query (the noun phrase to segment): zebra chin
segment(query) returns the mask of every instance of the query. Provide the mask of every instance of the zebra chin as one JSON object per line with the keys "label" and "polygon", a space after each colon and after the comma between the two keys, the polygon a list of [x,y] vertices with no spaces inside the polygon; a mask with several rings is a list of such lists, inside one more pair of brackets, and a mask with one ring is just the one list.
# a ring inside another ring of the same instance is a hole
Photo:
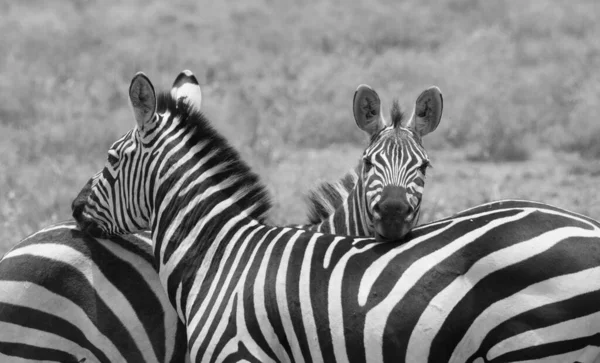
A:
{"label": "zebra chin", "polygon": [[398,241],[403,239],[410,231],[413,227],[414,223],[414,218],[411,222],[397,223],[398,222],[387,223],[381,220],[375,221],[374,225],[375,233],[375,239],[379,242],[383,242]]}
{"label": "zebra chin", "polygon": [[104,239],[111,237],[111,235],[109,234],[93,220],[82,213],[77,213],[73,212],[73,217],[77,223],[78,226],[81,231],[95,238],[99,238]]}
{"label": "zebra chin", "polygon": [[107,238],[109,235],[89,216],[84,212],[88,198],[91,193],[91,187],[93,179],[90,179],[73,201],[71,206],[72,210],[72,215],[77,223],[80,230],[85,233],[90,235],[95,238]]}
{"label": "zebra chin", "polygon": [[81,231],[95,238],[106,238],[111,237],[103,228],[99,226],[97,222],[90,217],[84,212],[84,208],[85,204],[83,203],[73,203],[72,208],[72,215],[78,226]]}

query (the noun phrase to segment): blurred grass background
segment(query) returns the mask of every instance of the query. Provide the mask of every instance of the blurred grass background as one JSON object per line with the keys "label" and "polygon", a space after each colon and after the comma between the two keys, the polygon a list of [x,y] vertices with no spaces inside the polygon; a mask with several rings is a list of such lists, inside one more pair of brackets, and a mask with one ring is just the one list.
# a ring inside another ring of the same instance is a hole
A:
{"label": "blurred grass background", "polygon": [[191,69],[202,83],[205,112],[264,178],[276,201],[272,219],[279,223],[304,222],[302,194],[319,180],[334,180],[356,164],[367,138],[354,124],[351,107],[354,90],[359,83],[368,83],[378,91],[387,109],[397,97],[408,112],[420,91],[431,84],[441,87],[446,105],[440,127],[424,141],[435,167],[429,172],[421,220],[428,221],[489,200],[516,197],[543,201],[600,218],[597,181],[600,174],[600,121],[600,74],[597,70],[600,48],[600,5],[597,1],[425,0],[350,2],[318,0],[132,1],[100,0],[0,1],[0,254],[30,233],[54,221],[70,218],[70,202],[90,176],[103,165],[109,145],[133,125],[126,92],[133,74],[142,69],[160,89],[168,87],[180,70]]}

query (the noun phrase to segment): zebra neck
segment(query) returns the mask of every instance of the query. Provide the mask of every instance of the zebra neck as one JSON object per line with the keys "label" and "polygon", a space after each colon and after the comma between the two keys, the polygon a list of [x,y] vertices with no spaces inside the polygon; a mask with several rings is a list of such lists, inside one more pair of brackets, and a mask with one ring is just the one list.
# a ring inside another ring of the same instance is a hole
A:
{"label": "zebra neck", "polygon": [[235,237],[251,228],[262,227],[261,218],[269,206],[264,189],[257,181],[255,176],[246,174],[225,166],[213,165],[199,158],[192,169],[188,165],[181,168],[185,173],[169,176],[168,172],[156,174],[167,176],[159,180],[153,206],[151,222],[154,253],[161,281],[172,303],[177,309],[180,318],[185,319],[188,296],[196,285],[205,279],[209,279],[219,272],[218,262],[225,251],[238,248],[241,241]]}
{"label": "zebra neck", "polygon": [[[201,251],[214,239],[221,228],[232,218],[238,215],[245,215],[252,219],[263,221],[271,206],[268,194],[258,177],[243,161],[235,150],[229,146],[223,138],[210,129],[203,129],[206,125],[182,131],[174,128],[173,132],[175,136],[163,146],[163,150],[151,166],[150,179],[155,183],[146,183],[150,197],[150,222],[153,237],[155,256],[160,257],[159,266],[166,262],[182,248]],[[177,137],[180,133],[184,135]]]}
{"label": "zebra neck", "polygon": [[315,229],[321,232],[357,236],[370,236],[370,229],[368,228],[367,219],[365,215],[365,205],[363,197],[363,189],[362,181],[360,179],[357,183],[343,203],[326,219],[321,222]]}
{"label": "zebra neck", "polygon": [[[170,223],[159,223],[153,234],[154,255],[158,265],[160,280],[179,316],[185,321],[192,307],[189,303],[195,302],[199,290],[204,288],[218,278],[222,267],[220,262],[232,253],[244,249],[255,242],[252,238],[243,238],[257,229],[268,228],[252,217],[252,207],[244,209],[234,203],[232,197],[226,197],[220,193],[215,193],[203,203],[197,203],[195,208],[182,207],[180,212],[169,218],[162,216],[161,221],[170,220]],[[202,195],[198,195],[198,199],[202,200]]]}

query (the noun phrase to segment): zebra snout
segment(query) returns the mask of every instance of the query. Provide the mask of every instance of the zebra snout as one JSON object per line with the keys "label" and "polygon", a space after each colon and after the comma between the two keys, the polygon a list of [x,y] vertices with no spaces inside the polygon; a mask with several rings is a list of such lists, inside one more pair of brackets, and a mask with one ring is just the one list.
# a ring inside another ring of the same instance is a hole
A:
{"label": "zebra snout", "polygon": [[92,179],[90,179],[82,189],[73,201],[71,206],[72,208],[72,215],[75,220],[79,226],[80,230],[94,237],[101,238],[105,238],[105,233],[85,212],[85,207],[87,204],[89,195],[91,194],[91,189]]}
{"label": "zebra snout", "polygon": [[379,240],[393,240],[400,239],[410,231],[414,217],[414,209],[408,200],[405,188],[397,186],[385,186],[382,191],[381,197],[377,204],[373,208],[374,223],[376,231],[376,235]]}
{"label": "zebra snout", "polygon": [[87,202],[88,198],[91,193],[92,178],[88,180],[88,181],[82,189],[78,194],[73,201],[71,206],[74,219],[77,219],[76,215],[78,216],[82,215],[85,206]]}
{"label": "zebra snout", "polygon": [[82,203],[77,205],[73,205],[73,211],[72,215],[78,226],[81,231],[86,233],[94,237],[99,238],[104,238],[104,233],[98,225],[90,218],[84,213],[84,204]]}
{"label": "zebra snout", "polygon": [[385,186],[382,191],[381,197],[377,204],[374,207],[374,214],[384,221],[397,222],[403,221],[411,216],[414,210],[411,204],[409,203],[405,188],[396,186]]}
{"label": "zebra snout", "polygon": [[95,238],[106,238],[110,237],[99,225],[90,218],[83,213],[74,214],[74,212],[73,216],[80,230],[85,233]]}

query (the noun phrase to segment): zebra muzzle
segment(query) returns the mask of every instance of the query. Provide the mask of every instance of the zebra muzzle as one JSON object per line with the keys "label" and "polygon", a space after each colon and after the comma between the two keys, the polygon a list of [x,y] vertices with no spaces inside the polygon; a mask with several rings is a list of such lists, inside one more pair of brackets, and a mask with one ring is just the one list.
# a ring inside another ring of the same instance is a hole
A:
{"label": "zebra muzzle", "polygon": [[106,238],[107,234],[85,211],[91,191],[92,179],[90,179],[82,189],[72,203],[72,215],[82,232],[86,233],[96,238]]}
{"label": "zebra muzzle", "polygon": [[382,241],[397,240],[405,236],[410,230],[415,219],[415,213],[414,209],[408,200],[405,188],[397,186],[388,185],[383,188],[380,200],[374,207],[374,214],[373,212],[375,230],[377,239]]}

